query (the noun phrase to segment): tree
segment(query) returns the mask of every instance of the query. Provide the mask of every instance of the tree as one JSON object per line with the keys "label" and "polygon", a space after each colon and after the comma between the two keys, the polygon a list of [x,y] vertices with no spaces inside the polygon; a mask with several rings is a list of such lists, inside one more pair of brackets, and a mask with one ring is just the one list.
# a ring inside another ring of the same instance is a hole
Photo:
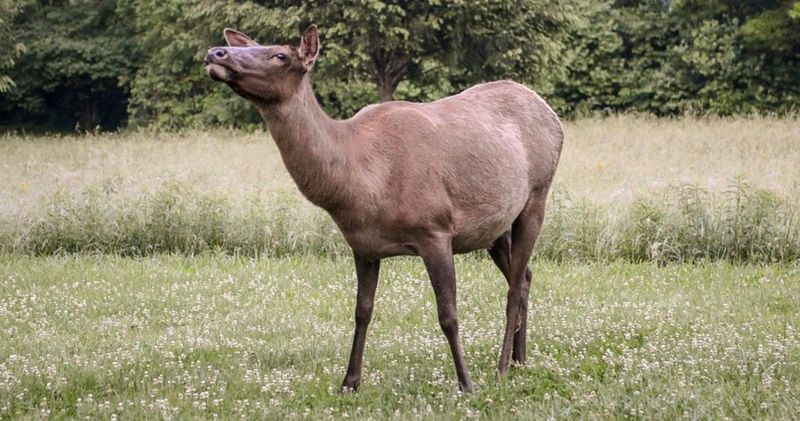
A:
{"label": "tree", "polygon": [[566,115],[582,115],[600,112],[613,112],[619,110],[618,98],[623,85],[626,61],[623,55],[623,38],[620,32],[620,10],[613,8],[612,1],[596,1],[583,10],[587,17],[573,31],[564,50],[565,74],[557,80],[551,105],[560,112]]}
{"label": "tree", "polygon": [[564,55],[566,43],[574,30],[585,22],[586,15],[593,2],[578,0],[568,2],[551,0],[532,0],[508,1],[485,0],[481,1],[453,1],[447,8],[447,45],[446,56],[450,58],[449,66],[458,73],[458,85],[462,87],[487,80],[509,78],[525,83],[544,93],[552,91],[554,82],[564,76]]}
{"label": "tree", "polygon": [[792,112],[800,101],[800,1],[774,0],[513,0],[361,0],[351,1],[271,0],[238,1],[186,0],[0,0],[0,126],[27,125],[46,129],[114,128],[129,124],[170,128],[215,126],[258,127],[262,121],[250,104],[210,81],[200,65],[208,47],[222,44],[222,28],[232,26],[265,43],[297,44],[300,33],[311,23],[318,23],[322,40],[322,55],[314,71],[315,92],[326,111],[336,117],[348,117],[370,102],[393,99],[432,101],[482,81],[509,78],[525,83],[545,96],[563,116],[630,110],[672,116],[688,112],[727,114],[755,112]]}
{"label": "tree", "polygon": [[397,1],[366,0],[358,2],[304,2],[305,15],[319,24],[327,47],[325,60],[341,74],[342,69],[347,69],[347,78],[359,80],[370,78],[376,84],[380,101],[391,100],[403,80],[423,81],[426,74],[436,72],[458,88],[487,79],[511,78],[537,85],[546,85],[559,70],[558,60],[568,29],[580,12],[576,2],[562,2],[551,0],[522,0],[513,2],[496,0],[469,1],[459,0]]}
{"label": "tree", "polygon": [[0,50],[3,54],[0,58],[0,93],[4,93],[9,91],[16,85],[7,71],[15,66],[15,61],[25,50],[25,45],[17,40],[17,36],[14,32],[11,25],[20,10],[21,6],[18,1],[10,0],[0,0]]}
{"label": "tree", "polygon": [[380,101],[390,101],[394,92],[401,81],[418,71],[422,56],[429,55],[436,47],[436,37],[440,28],[441,1],[394,2],[375,0],[357,2],[304,2],[305,19],[317,22],[323,30],[326,51],[324,71],[331,69],[347,69],[352,78],[358,79],[368,75],[376,84]]}
{"label": "tree", "polygon": [[127,91],[124,81],[129,80],[133,74],[135,58],[130,41],[131,27],[117,17],[115,1],[109,0],[98,1],[75,0],[71,1],[30,1],[21,8],[14,24],[14,33],[18,40],[25,40],[26,51],[17,61],[10,74],[17,86],[1,98],[2,124],[33,125],[61,129],[79,127],[91,129],[97,126],[110,129],[123,126],[126,116]]}
{"label": "tree", "polygon": [[232,26],[265,43],[297,43],[301,31],[312,22],[319,24],[322,40],[322,57],[315,69],[315,89],[324,107],[336,117],[348,116],[374,100],[389,100],[396,95],[401,99],[432,100],[481,80],[509,78],[543,86],[559,73],[556,64],[566,27],[575,8],[553,0],[524,0],[514,3],[498,0],[467,2],[462,0],[323,2],[288,0],[257,3],[176,0],[165,2],[150,0],[128,0],[125,11],[136,24],[138,52],[144,58],[132,84],[132,97],[129,112],[134,123],[171,127],[213,124],[237,125],[258,123],[258,117],[247,104],[209,81],[199,66],[207,47],[221,43],[220,35],[224,26]]}
{"label": "tree", "polygon": [[240,127],[261,124],[258,115],[246,101],[231,94],[222,86],[211,82],[201,66],[208,47],[222,44],[222,31],[227,26],[233,26],[252,35],[257,39],[277,41],[285,38],[280,34],[294,26],[295,15],[291,7],[265,7],[254,3],[224,2],[205,0],[176,0],[168,1],[146,0],[125,0],[120,3],[119,12],[135,24],[137,50],[142,59],[131,85],[131,101],[128,110],[133,124],[172,128],[215,125],[236,126]]}
{"label": "tree", "polygon": [[698,89],[691,93],[707,100],[701,110],[724,114],[761,111],[787,112],[795,110],[800,99],[800,21],[792,20],[791,13],[796,2],[787,2],[783,0],[758,0],[754,1],[734,0],[680,0],[674,6],[672,12],[676,19],[685,22],[699,22],[691,26],[685,24],[681,33],[680,47],[674,49],[672,63],[692,64],[688,67],[676,66],[686,79],[693,80]]}
{"label": "tree", "polygon": [[763,108],[781,111],[797,111],[800,100],[800,18],[793,17],[800,8],[800,2],[776,1],[762,2],[762,7],[753,9],[753,14],[747,17],[739,32],[743,42],[744,51],[748,56],[759,58],[761,64],[758,68],[756,78],[758,87],[757,100],[766,106]]}
{"label": "tree", "polygon": [[800,28],[795,27],[786,3],[778,0],[745,1],[735,0],[617,0],[605,8],[599,1],[589,11],[589,25],[577,27],[567,49],[567,76],[559,80],[556,87],[556,107],[568,114],[577,113],[633,110],[662,115],[673,115],[688,112],[726,114],[773,111],[782,112],[791,111],[798,102],[800,79],[797,51]]}

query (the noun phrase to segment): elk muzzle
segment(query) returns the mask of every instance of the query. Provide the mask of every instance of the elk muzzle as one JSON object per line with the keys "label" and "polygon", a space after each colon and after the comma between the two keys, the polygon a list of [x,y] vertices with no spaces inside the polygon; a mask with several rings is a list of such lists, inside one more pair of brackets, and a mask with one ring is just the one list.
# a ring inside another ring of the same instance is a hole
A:
{"label": "elk muzzle", "polygon": [[205,70],[214,81],[229,82],[234,78],[234,73],[230,68],[230,55],[225,47],[216,47],[209,50],[204,60]]}

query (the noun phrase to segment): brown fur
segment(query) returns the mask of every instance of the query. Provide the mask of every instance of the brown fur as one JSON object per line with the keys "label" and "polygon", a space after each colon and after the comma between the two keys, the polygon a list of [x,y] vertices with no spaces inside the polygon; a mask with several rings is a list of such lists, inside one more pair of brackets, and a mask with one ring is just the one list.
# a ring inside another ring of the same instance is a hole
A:
{"label": "brown fur", "polygon": [[[316,101],[308,75],[318,55],[319,45],[316,28],[312,26],[303,36],[300,47],[259,45],[237,31],[225,30],[230,47],[210,49],[206,63],[210,76],[223,81],[257,106],[279,148],[286,167],[303,194],[333,217],[354,253],[359,281],[353,349],[343,389],[355,389],[359,385],[364,339],[371,312],[380,259],[397,255],[419,255],[425,261],[437,299],[440,323],[451,346],[462,391],[473,388],[461,354],[455,306],[455,281],[452,254],[487,248],[509,283],[507,325],[498,370],[505,373],[513,337],[515,360],[524,362],[525,325],[530,277],[527,264],[544,216],[544,203],[557,166],[563,139],[562,127],[556,115],[537,94],[522,85],[507,80],[477,85],[459,94],[430,103],[390,102],[366,107],[349,120],[337,121],[328,117]],[[286,54],[285,61],[275,54]]]}

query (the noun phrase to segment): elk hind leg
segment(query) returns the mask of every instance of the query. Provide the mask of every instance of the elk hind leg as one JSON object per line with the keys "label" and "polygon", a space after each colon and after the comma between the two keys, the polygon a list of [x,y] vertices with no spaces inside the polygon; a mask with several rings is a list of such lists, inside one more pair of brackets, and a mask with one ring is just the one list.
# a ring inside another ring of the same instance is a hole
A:
{"label": "elk hind leg", "polygon": [[[526,360],[527,310],[528,297],[532,276],[530,269],[526,267],[525,276],[525,280],[522,287],[523,293],[523,303],[517,318],[513,342],[512,360],[520,364],[524,364]],[[509,277],[511,253],[511,231],[508,231],[502,236],[498,238],[488,250],[493,261],[510,285]]]}
{"label": "elk hind leg", "polygon": [[[507,322],[497,370],[501,374],[507,373],[509,358],[513,348],[515,360],[521,363],[525,363],[525,355],[528,303],[531,278],[531,273],[527,266],[541,228],[544,216],[545,200],[547,193],[547,189],[537,189],[532,194],[523,210],[512,225],[511,236],[509,244],[507,278],[509,286],[506,311]],[[496,264],[498,259],[493,254]]]}

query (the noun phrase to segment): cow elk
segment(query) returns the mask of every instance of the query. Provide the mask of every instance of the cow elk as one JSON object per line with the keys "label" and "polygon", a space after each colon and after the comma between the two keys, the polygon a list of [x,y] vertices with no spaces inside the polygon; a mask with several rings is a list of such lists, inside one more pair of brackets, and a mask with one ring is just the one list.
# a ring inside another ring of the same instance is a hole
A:
{"label": "cow elk", "polygon": [[210,48],[205,59],[206,70],[212,79],[223,82],[255,105],[265,121],[291,177],[306,198],[329,213],[353,250],[357,279],[354,334],[349,363],[341,390],[354,392],[360,383],[366,332],[371,319],[381,259],[401,255],[421,256],[435,293],[439,321],[453,356],[460,390],[467,392],[473,388],[461,347],[456,306],[456,284],[453,255],[485,248],[508,282],[505,328],[497,371],[501,375],[507,373],[510,357],[521,364],[525,362],[527,308],[531,278],[528,262],[542,226],[546,199],[562,149],[563,133],[559,119],[542,98],[524,86],[510,81],[487,82],[431,103],[389,102],[367,106],[350,119],[340,121],[329,118],[315,99],[309,74],[319,56],[320,44],[316,26],[312,25],[303,34],[299,46],[281,45],[262,46],[236,30],[224,29],[227,47]]}

